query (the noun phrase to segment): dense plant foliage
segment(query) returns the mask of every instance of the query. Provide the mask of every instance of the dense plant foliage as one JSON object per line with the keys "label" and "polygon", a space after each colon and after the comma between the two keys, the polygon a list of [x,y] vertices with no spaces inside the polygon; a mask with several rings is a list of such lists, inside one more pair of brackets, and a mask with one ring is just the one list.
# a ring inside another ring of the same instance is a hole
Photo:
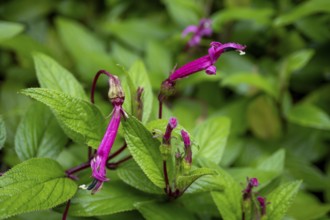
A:
{"label": "dense plant foliage", "polygon": [[289,1],[227,0],[222,1],[202,0],[123,1],[117,0],[91,1],[42,0],[32,1],[8,0],[0,2],[0,219],[87,219],[202,219],[246,220],[251,219],[329,219],[330,203],[330,74],[329,54],[330,44],[330,0]]}

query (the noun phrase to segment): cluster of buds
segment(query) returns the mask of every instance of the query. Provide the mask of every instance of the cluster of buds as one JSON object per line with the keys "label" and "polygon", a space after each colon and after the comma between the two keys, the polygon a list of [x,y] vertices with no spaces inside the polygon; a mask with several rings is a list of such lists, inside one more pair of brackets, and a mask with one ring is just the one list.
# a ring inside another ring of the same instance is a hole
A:
{"label": "cluster of buds", "polygon": [[259,182],[257,178],[247,178],[247,184],[246,188],[242,191],[243,195],[243,219],[252,219],[251,216],[255,216],[255,219],[265,219],[266,217],[266,204],[267,206],[266,198],[264,197],[259,196],[256,198],[258,207],[254,209],[252,208],[254,203],[251,201],[255,201],[255,193],[253,192],[253,188],[255,188],[259,186]]}
{"label": "cluster of buds", "polygon": [[[172,144],[171,142],[173,130],[177,127],[177,118],[171,117],[166,127],[166,131],[162,138],[162,142],[160,146],[160,151],[162,155],[163,159],[164,177],[166,186],[165,190],[166,194],[170,197],[176,198],[181,195],[182,192],[177,188],[173,190],[170,187],[169,179],[167,173],[166,161],[169,159],[172,154]],[[177,177],[181,175],[185,175],[189,173],[191,169],[192,161],[192,151],[191,147],[192,147],[191,141],[189,135],[186,131],[182,129],[181,132],[181,136],[184,146],[184,153],[180,153],[180,149],[176,149],[177,151],[175,154],[175,176]],[[174,181],[174,187],[176,184],[174,179]]]}

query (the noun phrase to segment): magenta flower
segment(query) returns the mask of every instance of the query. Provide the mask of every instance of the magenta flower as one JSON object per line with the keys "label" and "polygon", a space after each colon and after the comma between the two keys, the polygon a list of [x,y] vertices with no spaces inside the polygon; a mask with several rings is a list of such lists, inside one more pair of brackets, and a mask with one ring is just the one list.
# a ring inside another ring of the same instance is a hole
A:
{"label": "magenta flower", "polygon": [[181,134],[184,144],[185,150],[184,148],[185,152],[185,158],[184,158],[186,163],[189,165],[191,165],[192,161],[192,157],[191,142],[189,135],[185,130],[181,130]]}
{"label": "magenta flower", "polygon": [[169,120],[168,125],[167,125],[165,133],[163,137],[163,144],[168,145],[172,144],[171,143],[171,134],[173,130],[177,125],[177,119],[173,117],[172,116]]}
{"label": "magenta flower", "polygon": [[214,65],[222,53],[227,52],[225,51],[235,50],[240,52],[240,54],[244,54],[243,50],[246,48],[246,47],[236,43],[228,43],[222,44],[218,42],[212,42],[210,47],[208,51],[208,55],[206,55],[188,63],[184,65],[178,69],[173,72],[168,79],[171,81],[176,81],[177,79],[186,77],[190,75],[199,71],[205,70],[206,73],[210,75],[216,74],[216,68]]}
{"label": "magenta flower", "polygon": [[94,179],[92,183],[88,186],[83,185],[79,187],[81,188],[91,190],[93,194],[100,190],[104,182],[110,180],[106,176],[106,168],[108,157],[110,153],[112,147],[117,135],[118,130],[120,123],[121,115],[127,117],[126,114],[122,108],[123,103],[125,98],[124,93],[121,87],[121,83],[117,77],[109,74],[109,84],[110,88],[108,94],[108,96],[114,107],[112,114],[112,117],[102,140],[94,157],[90,162],[91,167],[92,171],[92,176]]}
{"label": "magenta flower", "polygon": [[252,192],[253,188],[258,186],[259,185],[258,180],[257,178],[250,178],[252,179],[247,178],[248,183],[247,187],[243,190],[243,199],[245,200],[251,198],[252,194]]}
{"label": "magenta flower", "polygon": [[188,45],[190,47],[196,46],[199,45],[200,42],[202,37],[205,36],[211,36],[212,34],[211,23],[213,22],[209,19],[201,19],[201,20],[198,26],[192,25],[189,26],[185,28],[185,29],[182,33],[182,37],[184,37],[189,33],[193,33],[193,35],[191,39],[189,40]]}

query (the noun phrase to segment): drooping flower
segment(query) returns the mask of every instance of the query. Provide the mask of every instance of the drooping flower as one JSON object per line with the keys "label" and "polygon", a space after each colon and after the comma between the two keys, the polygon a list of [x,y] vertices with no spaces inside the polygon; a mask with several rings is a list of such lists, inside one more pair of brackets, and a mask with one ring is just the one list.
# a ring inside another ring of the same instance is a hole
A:
{"label": "drooping flower", "polygon": [[247,178],[247,182],[248,182],[247,186],[243,191],[243,198],[244,200],[249,199],[252,197],[252,192],[253,188],[258,186],[259,184],[258,179],[256,178]]}
{"label": "drooping flower", "polygon": [[112,113],[112,117],[110,121],[104,136],[101,142],[95,155],[92,159],[90,163],[92,170],[92,176],[94,179],[92,183],[88,186],[83,185],[79,187],[81,188],[91,190],[93,194],[100,190],[104,182],[110,180],[106,176],[106,166],[109,155],[114,142],[115,141],[120,123],[121,115],[127,117],[126,114],[122,108],[123,103],[125,98],[119,79],[115,76],[109,74],[109,84],[110,88],[109,89],[108,96],[114,108]]}
{"label": "drooping flower", "polygon": [[206,18],[202,19],[201,19],[199,24],[198,26],[194,25],[191,25],[185,28],[186,29],[182,32],[182,36],[184,37],[189,33],[193,33],[192,37],[191,38],[188,43],[189,48],[190,47],[193,47],[199,45],[200,42],[202,37],[205,36],[211,36],[212,34],[211,23],[213,22],[209,19],[204,19]]}

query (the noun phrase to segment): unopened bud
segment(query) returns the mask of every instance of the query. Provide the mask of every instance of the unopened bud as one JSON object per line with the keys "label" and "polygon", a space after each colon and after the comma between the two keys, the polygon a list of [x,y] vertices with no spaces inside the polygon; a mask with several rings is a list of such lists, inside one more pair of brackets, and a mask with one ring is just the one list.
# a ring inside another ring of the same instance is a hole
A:
{"label": "unopened bud", "polygon": [[121,83],[117,76],[111,75],[109,78],[109,88],[110,86],[108,93],[108,97],[113,104],[122,105],[125,99],[125,95],[121,85]]}
{"label": "unopened bud", "polygon": [[191,142],[189,135],[185,130],[181,130],[181,134],[184,144],[185,156],[183,162],[183,169],[185,174],[189,173],[191,168],[192,161],[192,157]]}

